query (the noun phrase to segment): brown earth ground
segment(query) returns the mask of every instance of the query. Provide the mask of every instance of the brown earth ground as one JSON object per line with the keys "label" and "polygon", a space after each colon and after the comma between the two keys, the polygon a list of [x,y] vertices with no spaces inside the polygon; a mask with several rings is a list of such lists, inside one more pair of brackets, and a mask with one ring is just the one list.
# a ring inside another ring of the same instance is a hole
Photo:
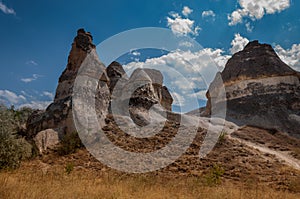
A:
{"label": "brown earth ground", "polygon": [[[300,140],[292,138],[287,135],[277,131],[260,129],[253,127],[244,127],[230,135],[224,135],[219,141],[211,152],[204,158],[200,159],[198,153],[205,133],[204,129],[199,129],[196,137],[190,148],[176,161],[167,167],[158,171],[144,174],[130,174],[117,171],[100,163],[84,149],[80,149],[75,153],[61,157],[54,151],[30,161],[24,162],[19,170],[0,172],[0,198],[234,198],[300,198],[300,171],[288,165],[282,160],[274,155],[262,152],[235,139],[254,143],[280,152],[284,152],[294,158],[299,158]],[[162,142],[155,142],[155,138],[143,139],[137,139],[124,134],[112,124],[104,128],[109,139],[121,147],[131,151],[148,152],[164,146],[176,132],[176,123],[169,123],[161,133],[154,137]],[[212,171],[216,166],[225,172],[221,174],[220,183],[208,183],[213,178]]]}

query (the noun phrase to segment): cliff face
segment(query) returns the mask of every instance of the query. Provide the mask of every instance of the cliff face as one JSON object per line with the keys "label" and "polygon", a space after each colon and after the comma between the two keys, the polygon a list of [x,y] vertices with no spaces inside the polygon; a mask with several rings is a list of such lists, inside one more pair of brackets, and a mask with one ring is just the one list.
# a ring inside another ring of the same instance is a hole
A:
{"label": "cliff face", "polygon": [[[266,44],[261,44],[256,41],[249,43],[244,50],[237,53],[228,61],[223,72],[219,75],[223,80],[225,86],[227,103],[227,120],[235,122],[241,125],[251,125],[266,128],[273,128],[284,131],[296,136],[300,136],[300,92],[299,73],[295,71],[281,61],[271,46]],[[210,93],[214,93],[218,88],[215,84],[217,77],[212,84],[208,93],[208,101],[206,113],[210,113],[212,106],[210,97]]]}

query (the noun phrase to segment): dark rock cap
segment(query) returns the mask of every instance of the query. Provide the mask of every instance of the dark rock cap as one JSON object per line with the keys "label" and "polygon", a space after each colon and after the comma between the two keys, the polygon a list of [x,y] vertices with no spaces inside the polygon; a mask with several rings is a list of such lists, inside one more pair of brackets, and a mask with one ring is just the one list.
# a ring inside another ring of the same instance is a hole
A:
{"label": "dark rock cap", "polygon": [[90,32],[86,32],[83,28],[81,28],[77,30],[77,35],[74,40],[75,44],[76,42],[76,47],[81,49],[87,52],[88,52],[93,48],[95,48],[95,45],[93,43],[93,38]]}
{"label": "dark rock cap", "polygon": [[253,79],[261,77],[276,76],[293,75],[297,75],[297,72],[290,67],[281,60],[278,56],[270,44],[260,44],[256,39],[255,41],[249,42],[243,50],[233,55],[231,59],[227,63],[222,73],[222,77],[224,82],[228,82],[237,80],[242,79]]}

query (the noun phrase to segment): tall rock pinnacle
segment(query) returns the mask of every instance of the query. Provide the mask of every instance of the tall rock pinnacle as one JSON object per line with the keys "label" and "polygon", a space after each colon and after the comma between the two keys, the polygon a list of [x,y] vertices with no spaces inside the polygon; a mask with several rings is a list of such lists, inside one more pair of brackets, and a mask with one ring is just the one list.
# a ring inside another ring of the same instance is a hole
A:
{"label": "tall rock pinnacle", "polygon": [[[95,46],[92,42],[92,38],[91,34],[83,29],[78,29],[77,35],[74,39],[68,59],[68,64],[59,79],[55,97],[53,103],[49,105],[45,111],[37,111],[31,115],[27,122],[27,128],[28,136],[33,139],[37,138],[41,139],[48,136],[43,134],[51,132],[51,137],[62,138],[67,134],[77,132],[73,121],[72,106],[73,90],[76,77],[79,70],[83,64],[87,65],[91,65],[99,71],[103,72],[102,77],[92,77],[100,80],[96,96],[95,107],[97,110],[97,114],[102,116],[107,114],[109,101],[110,99],[109,90],[107,84],[108,79],[106,75],[105,66],[100,61],[97,55]],[[44,143],[45,146],[37,146],[42,151],[59,141],[54,142],[37,140],[36,143]],[[43,135],[37,135],[42,131]],[[92,76],[96,74],[91,71]],[[52,135],[56,133],[58,135]]]}
{"label": "tall rock pinnacle", "polygon": [[67,97],[71,95],[73,87],[73,84],[76,77],[78,71],[81,65],[86,58],[89,52],[90,54],[92,50],[95,50],[95,46],[92,42],[92,37],[90,33],[85,31],[84,29],[80,29],[77,31],[77,35],[74,39],[70,53],[68,59],[67,67],[66,68],[62,74],[59,79],[59,83],[57,88],[55,97],[54,102],[56,102]]}

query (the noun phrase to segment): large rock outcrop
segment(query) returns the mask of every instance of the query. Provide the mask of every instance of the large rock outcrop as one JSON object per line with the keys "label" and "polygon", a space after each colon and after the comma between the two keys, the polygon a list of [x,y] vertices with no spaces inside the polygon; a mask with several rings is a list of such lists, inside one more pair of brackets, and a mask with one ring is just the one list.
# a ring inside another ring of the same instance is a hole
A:
{"label": "large rock outcrop", "polygon": [[[95,95],[95,107],[97,116],[99,122],[103,122],[109,111],[109,105],[112,99],[118,99],[119,105],[122,109],[128,107],[123,112],[129,113],[132,120],[139,124],[144,124],[150,119],[144,118],[148,115],[148,111],[154,104],[160,104],[166,110],[170,112],[173,100],[167,88],[163,84],[163,76],[159,71],[151,69],[136,69],[129,79],[122,66],[117,62],[113,62],[106,68],[100,61],[96,52],[96,48],[93,43],[91,34],[83,29],[79,29],[73,43],[68,59],[68,63],[66,68],[60,77],[56,91],[54,102],[49,105],[45,111],[35,111],[29,118],[27,122],[27,132],[28,138],[34,140],[41,153],[48,148],[52,148],[56,144],[67,134],[76,132],[72,109],[72,104],[74,96],[78,97],[78,91],[74,92],[75,81],[78,74],[92,79],[98,81],[97,89]],[[82,85],[79,95],[83,95],[81,100],[87,100],[86,92],[89,88]],[[83,114],[83,110],[76,110],[76,113]],[[142,82],[144,86],[133,86]],[[83,81],[82,84],[88,83]]]}
{"label": "large rock outcrop", "polygon": [[[59,79],[55,97],[53,103],[49,105],[45,111],[36,111],[30,116],[27,122],[27,132],[28,136],[36,141],[36,143],[42,142],[37,135],[42,131],[48,129],[52,129],[52,137],[55,137],[53,132],[57,132],[57,136],[60,140],[65,134],[77,132],[73,122],[72,105],[73,89],[75,80],[78,72],[83,63],[88,64],[96,65],[98,69],[103,71],[103,77],[94,77],[99,79],[99,87],[97,91],[95,104],[98,115],[106,115],[110,97],[109,90],[107,84],[108,79],[106,76],[105,67],[98,58],[95,46],[92,42],[92,37],[90,33],[83,30],[85,29],[79,29],[73,43],[68,59],[68,63],[66,68],[63,72]],[[46,149],[46,145],[41,148]]]}
{"label": "large rock outcrop", "polygon": [[[212,93],[216,92],[219,88],[219,83],[222,79],[225,87],[227,103],[227,119],[241,125],[251,125],[266,128],[271,128],[281,130],[296,136],[300,137],[300,92],[299,73],[295,71],[283,62],[280,59],[271,46],[267,44],[261,44],[256,41],[252,41],[243,50],[235,54],[227,63],[223,72],[218,74],[212,83],[207,94],[208,100],[206,109],[206,113],[210,113],[213,107],[218,107],[217,104],[212,104]],[[217,101],[215,103],[222,103]]]}
{"label": "large rock outcrop", "polygon": [[129,79],[123,68],[118,62],[114,62],[107,67],[107,74],[110,80],[110,86],[111,98],[116,103],[112,103],[113,107],[115,111],[114,114],[118,114],[130,117],[137,124],[141,126],[147,125],[151,119],[149,114],[149,110],[155,105],[159,105],[163,108],[161,110],[172,111],[172,105],[173,99],[166,86],[163,86],[163,76],[160,71],[153,69],[149,69],[145,68],[141,69],[139,68],[133,71]]}

